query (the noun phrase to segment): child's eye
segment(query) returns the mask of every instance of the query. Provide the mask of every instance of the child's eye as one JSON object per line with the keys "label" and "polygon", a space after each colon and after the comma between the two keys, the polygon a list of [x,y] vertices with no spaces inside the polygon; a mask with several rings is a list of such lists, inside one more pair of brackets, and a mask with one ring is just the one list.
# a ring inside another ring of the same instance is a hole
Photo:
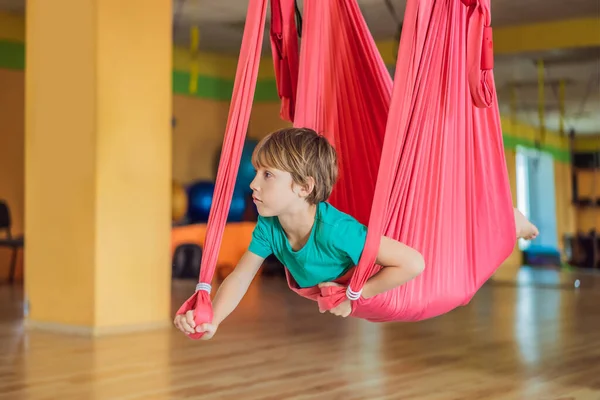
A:
{"label": "child's eye", "polygon": [[266,178],[268,178],[272,177],[272,174],[270,172],[266,171],[264,174]]}

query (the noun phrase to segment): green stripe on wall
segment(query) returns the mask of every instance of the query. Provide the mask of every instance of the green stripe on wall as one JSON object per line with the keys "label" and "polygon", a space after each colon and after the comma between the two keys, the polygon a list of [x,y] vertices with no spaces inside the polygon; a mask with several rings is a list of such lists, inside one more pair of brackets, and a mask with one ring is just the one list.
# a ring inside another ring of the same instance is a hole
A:
{"label": "green stripe on wall", "polygon": [[[531,140],[515,137],[510,135],[510,133],[503,133],[503,140],[505,148],[513,150],[518,146],[521,146],[534,149],[537,148],[534,142]],[[546,145],[547,146],[541,146],[541,150],[547,152],[551,154],[554,160],[566,163],[570,162],[570,155],[569,151]]]}
{"label": "green stripe on wall", "polygon": [[25,66],[25,47],[23,43],[7,41],[0,41],[0,68],[15,70],[24,70]]}
{"label": "green stripe on wall", "polygon": [[255,101],[260,102],[271,102],[280,101],[277,88],[276,80],[271,78],[269,79],[264,79],[257,82],[255,94]]}
{"label": "green stripe on wall", "polygon": [[[220,101],[229,101],[232,95],[234,82],[232,80],[202,75],[198,77],[197,93],[190,93],[189,88],[190,74],[187,72],[174,70],[172,76],[173,93],[180,95],[190,96]],[[6,41],[1,40],[0,43],[0,68],[15,70],[24,70],[25,66],[25,43]],[[266,79],[257,82],[254,101],[259,102],[268,102],[279,101],[275,79]]]}
{"label": "green stripe on wall", "polygon": [[[190,93],[189,89],[190,75],[188,72],[174,70],[173,73],[173,93],[175,94],[210,99],[220,101],[229,101],[232,95],[234,83],[233,80],[204,76],[198,76],[197,90],[196,93]],[[254,101],[259,102],[272,102],[279,101],[275,79],[265,79],[257,82],[255,92]]]}
{"label": "green stripe on wall", "polygon": [[219,101],[228,101],[231,97],[233,86],[233,82],[229,80],[204,76],[198,76],[197,89],[196,93],[189,93],[190,74],[182,71],[173,71],[172,79],[173,92],[174,94],[183,95],[187,95],[195,97],[206,98]]}

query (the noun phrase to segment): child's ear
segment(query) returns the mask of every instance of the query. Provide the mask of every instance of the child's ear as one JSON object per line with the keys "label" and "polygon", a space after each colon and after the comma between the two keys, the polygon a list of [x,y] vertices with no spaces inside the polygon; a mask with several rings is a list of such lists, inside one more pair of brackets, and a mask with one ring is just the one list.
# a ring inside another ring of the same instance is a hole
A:
{"label": "child's ear", "polygon": [[315,186],[315,181],[312,177],[308,177],[307,180],[307,184],[306,182],[305,188],[307,196],[311,194],[314,190]]}
{"label": "child's ear", "polygon": [[308,177],[306,180],[306,184],[302,185],[300,193],[302,197],[307,197],[311,194],[314,189],[315,185],[315,181],[312,177]]}

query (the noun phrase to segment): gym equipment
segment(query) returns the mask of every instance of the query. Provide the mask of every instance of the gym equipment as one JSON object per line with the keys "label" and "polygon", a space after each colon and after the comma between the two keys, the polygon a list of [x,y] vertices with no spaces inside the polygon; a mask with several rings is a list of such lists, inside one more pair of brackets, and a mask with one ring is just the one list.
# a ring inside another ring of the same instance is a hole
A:
{"label": "gym equipment", "polygon": [[[215,183],[208,181],[199,181],[190,185],[188,189],[188,217],[190,223],[204,223],[208,222],[210,213],[213,203],[213,196],[215,188]],[[248,199],[247,194],[240,190],[234,192],[229,207],[229,212],[227,218],[227,222],[237,222],[242,221]]]}
{"label": "gym equipment", "polygon": [[187,194],[183,186],[174,180],[172,182],[172,197],[171,201],[172,205],[172,222],[177,222],[184,218],[187,212],[188,204],[188,199]]}
{"label": "gym equipment", "polygon": [[[235,182],[235,191],[246,194],[251,194],[250,184],[255,176],[255,170],[252,164],[252,156],[254,149],[258,143],[258,140],[247,138],[244,142],[238,171]],[[218,169],[221,156],[221,149],[217,153],[215,160],[215,177],[218,173]]]}

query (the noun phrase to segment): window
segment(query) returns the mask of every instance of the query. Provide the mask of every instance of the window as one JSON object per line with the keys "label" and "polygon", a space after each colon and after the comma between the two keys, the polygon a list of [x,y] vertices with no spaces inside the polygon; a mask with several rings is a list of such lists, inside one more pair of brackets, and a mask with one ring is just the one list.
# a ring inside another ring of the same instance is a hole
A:
{"label": "window", "polygon": [[[517,207],[528,219],[530,218],[529,207],[529,190],[528,167],[528,158],[525,147],[517,146],[516,153],[516,175],[517,197]],[[519,248],[525,251],[531,242],[520,239],[519,242]]]}
{"label": "window", "polygon": [[551,154],[544,151],[517,146],[516,161],[517,207],[523,214],[537,226],[540,232],[538,238],[533,241],[519,240],[519,249],[525,250],[533,246],[556,250],[558,246],[558,241],[556,219],[556,201],[554,167],[554,161]]}

